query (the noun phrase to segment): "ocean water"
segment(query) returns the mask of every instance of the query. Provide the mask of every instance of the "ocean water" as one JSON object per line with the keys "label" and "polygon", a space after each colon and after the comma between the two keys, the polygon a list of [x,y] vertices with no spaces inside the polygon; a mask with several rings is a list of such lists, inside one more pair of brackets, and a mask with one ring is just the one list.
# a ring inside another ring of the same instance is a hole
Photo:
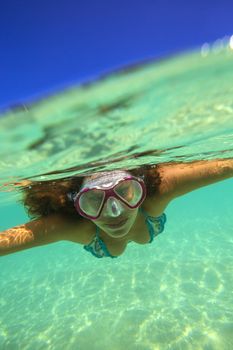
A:
{"label": "ocean water", "polygon": [[[85,252],[81,245],[68,242],[63,242],[27,250],[0,258],[0,349],[13,350],[17,349],[94,350],[104,349],[119,350],[189,350],[232,350],[233,344],[233,179],[229,179],[190,193],[173,201],[166,209],[167,221],[164,232],[150,245],[130,244],[123,255],[116,259],[97,259]],[[105,169],[130,168],[141,165],[174,161],[186,162],[201,159],[228,158],[233,156],[233,51],[227,43],[219,42],[196,51],[112,73],[106,77],[80,87],[74,87],[2,112],[0,120],[0,231],[29,220],[23,207],[19,205],[20,191],[16,182],[26,178],[40,180],[61,178]]]}

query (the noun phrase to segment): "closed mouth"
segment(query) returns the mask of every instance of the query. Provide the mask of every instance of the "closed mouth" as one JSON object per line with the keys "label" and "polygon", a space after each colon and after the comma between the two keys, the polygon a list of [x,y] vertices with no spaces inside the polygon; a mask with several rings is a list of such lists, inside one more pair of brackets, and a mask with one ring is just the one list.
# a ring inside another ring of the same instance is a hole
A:
{"label": "closed mouth", "polygon": [[124,219],[118,222],[114,222],[114,224],[106,224],[106,226],[114,228],[114,227],[118,227],[124,225],[128,219],[127,217],[126,219]]}

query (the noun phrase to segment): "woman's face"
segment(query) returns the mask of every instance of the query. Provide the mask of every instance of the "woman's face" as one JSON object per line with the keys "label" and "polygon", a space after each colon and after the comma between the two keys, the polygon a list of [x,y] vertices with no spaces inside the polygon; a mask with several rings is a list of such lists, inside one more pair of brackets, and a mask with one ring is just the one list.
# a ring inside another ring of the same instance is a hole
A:
{"label": "woman's face", "polygon": [[[101,213],[98,219],[92,220],[96,225],[110,236],[114,238],[120,238],[126,236],[130,230],[134,223],[136,219],[138,211],[138,208],[132,209],[128,207],[122,202],[115,198],[109,198],[105,204]],[[108,206],[112,206],[116,208],[117,214],[116,216],[109,215],[110,211]]]}
{"label": "woman's face", "polygon": [[[131,209],[127,205],[117,198],[111,196],[105,203],[100,215],[97,219],[91,221],[96,224],[99,228],[105,232],[110,236],[114,238],[120,238],[126,236],[130,230],[134,223],[136,219],[138,211],[138,208]],[[100,178],[100,173],[85,179],[85,183],[96,178]],[[129,175],[131,174],[124,172]]]}

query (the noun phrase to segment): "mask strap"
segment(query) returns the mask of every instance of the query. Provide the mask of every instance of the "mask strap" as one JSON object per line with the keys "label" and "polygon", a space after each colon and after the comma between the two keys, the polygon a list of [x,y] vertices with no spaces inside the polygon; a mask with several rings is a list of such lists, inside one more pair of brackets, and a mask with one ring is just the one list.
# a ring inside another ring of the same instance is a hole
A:
{"label": "mask strap", "polygon": [[67,192],[67,196],[70,201],[74,202],[75,198],[77,194],[77,192],[76,191],[72,191],[68,193]]}

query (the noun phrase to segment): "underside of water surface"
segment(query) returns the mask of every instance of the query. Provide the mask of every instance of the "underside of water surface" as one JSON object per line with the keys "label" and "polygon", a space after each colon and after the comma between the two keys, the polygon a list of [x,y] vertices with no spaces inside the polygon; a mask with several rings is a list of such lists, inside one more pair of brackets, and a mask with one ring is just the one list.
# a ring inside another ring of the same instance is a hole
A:
{"label": "underside of water surface", "polygon": [[152,61],[109,74],[95,81],[79,86],[74,86],[32,102],[21,103],[18,107],[8,109],[2,112],[0,120],[0,190],[11,190],[14,182],[27,178],[38,180],[49,180],[89,173],[95,171],[128,168],[134,168],[144,164],[151,164],[175,161],[184,162],[200,159],[227,158],[233,156],[233,51],[228,44],[203,51],[195,51],[157,61]]}

